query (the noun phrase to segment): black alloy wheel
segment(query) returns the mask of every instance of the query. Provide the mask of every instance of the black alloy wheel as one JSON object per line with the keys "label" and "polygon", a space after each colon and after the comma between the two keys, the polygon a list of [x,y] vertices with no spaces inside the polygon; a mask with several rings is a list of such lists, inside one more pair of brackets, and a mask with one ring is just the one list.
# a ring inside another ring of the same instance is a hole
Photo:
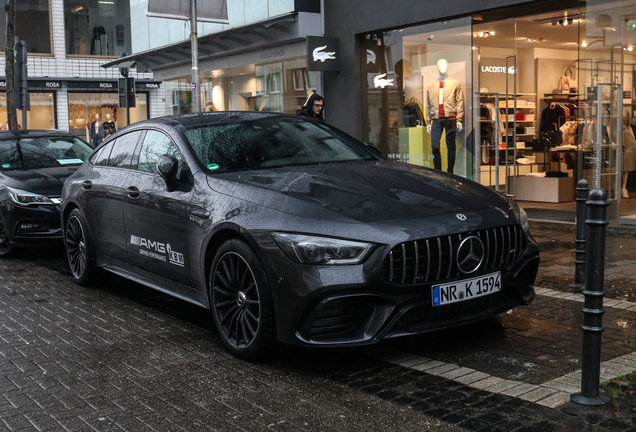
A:
{"label": "black alloy wheel", "polygon": [[73,276],[80,285],[89,285],[95,272],[94,261],[94,254],[88,233],[82,216],[78,209],[74,209],[70,214],[66,222],[65,237],[65,244],[69,265]]}
{"label": "black alloy wheel", "polygon": [[14,246],[10,244],[6,230],[4,221],[0,219],[0,258],[5,258],[9,257],[13,254],[15,250]]}
{"label": "black alloy wheel", "polygon": [[216,327],[225,345],[231,353],[242,359],[253,360],[264,358],[270,355],[275,344],[274,317],[271,294],[265,273],[254,251],[243,241],[232,239],[224,243],[215,254],[210,281],[210,300]]}

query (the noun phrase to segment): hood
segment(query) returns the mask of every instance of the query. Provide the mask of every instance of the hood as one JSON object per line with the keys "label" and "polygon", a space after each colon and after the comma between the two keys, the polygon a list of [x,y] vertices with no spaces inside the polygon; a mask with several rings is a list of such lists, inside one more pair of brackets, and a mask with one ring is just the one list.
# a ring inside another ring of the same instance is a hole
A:
{"label": "hood", "polygon": [[[498,194],[474,182],[441,172],[403,163],[388,161],[368,161],[361,162],[278,168],[274,169],[220,174],[208,177],[210,186],[218,190],[217,178],[274,192],[275,196],[266,197],[262,193],[226,186],[224,193],[296,215],[370,224],[403,219],[428,218],[433,216],[474,211],[480,209],[497,207],[500,212],[511,213],[510,206]],[[279,194],[305,202],[304,206],[284,202]]]}
{"label": "hood", "polygon": [[62,187],[66,179],[78,169],[77,165],[72,167],[67,166],[57,167],[23,170],[8,170],[0,172],[0,182],[11,187],[51,197],[57,197],[61,196]]}

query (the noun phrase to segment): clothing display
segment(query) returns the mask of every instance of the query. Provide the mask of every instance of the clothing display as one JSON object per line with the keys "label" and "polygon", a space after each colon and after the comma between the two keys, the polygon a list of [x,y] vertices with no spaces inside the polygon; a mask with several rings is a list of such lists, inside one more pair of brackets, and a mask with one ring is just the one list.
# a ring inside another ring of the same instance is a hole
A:
{"label": "clothing display", "polygon": [[97,120],[91,123],[90,128],[90,139],[96,149],[101,143],[104,137],[104,123]]}
{"label": "clothing display", "polygon": [[457,121],[453,119],[454,120],[433,120],[431,131],[431,140],[434,159],[434,165],[435,169],[441,170],[442,166],[440,148],[440,143],[443,130],[446,132],[446,143],[448,159],[448,163],[447,172],[453,173],[456,156],[456,143],[455,145],[457,131],[456,127]]}
{"label": "clothing display", "polygon": [[[427,100],[426,104],[427,118],[429,122],[442,117],[447,119],[454,118],[458,122],[462,122],[464,115],[464,100],[463,91],[460,83],[451,77],[446,77],[444,81],[436,80],[430,84],[427,90]],[[442,103],[440,109],[440,93],[442,96]],[[439,116],[441,110],[443,115]]]}
{"label": "clothing display", "polygon": [[403,108],[403,127],[410,127],[425,126],[426,124],[423,113],[421,102],[417,98],[413,97],[405,102],[405,106]]}
{"label": "clothing display", "polygon": [[109,55],[108,50],[109,49],[108,42],[108,36],[103,26],[93,28],[93,36],[91,42],[91,55],[103,55],[101,56]]}
{"label": "clothing display", "polygon": [[114,122],[112,121],[107,121],[103,123],[104,135],[106,137],[116,132],[116,126]]}
{"label": "clothing display", "polygon": [[624,123],[623,126],[622,140],[623,148],[623,153],[621,171],[626,172],[636,170],[636,138],[632,129],[629,124]]}

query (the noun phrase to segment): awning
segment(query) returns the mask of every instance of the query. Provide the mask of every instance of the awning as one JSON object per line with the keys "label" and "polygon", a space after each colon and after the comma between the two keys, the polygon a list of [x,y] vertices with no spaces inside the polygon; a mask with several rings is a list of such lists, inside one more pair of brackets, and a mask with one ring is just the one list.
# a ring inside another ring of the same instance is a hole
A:
{"label": "awning", "polygon": [[[198,38],[199,60],[237,54],[242,52],[271,47],[303,40],[309,35],[319,35],[321,30],[321,15],[317,13],[299,12],[289,14],[248,26],[235,28],[222,32],[204,36]],[[120,67],[136,68],[141,72],[150,71],[161,68],[171,67],[191,62],[191,44],[189,40],[123,57],[103,64],[102,68]]]}

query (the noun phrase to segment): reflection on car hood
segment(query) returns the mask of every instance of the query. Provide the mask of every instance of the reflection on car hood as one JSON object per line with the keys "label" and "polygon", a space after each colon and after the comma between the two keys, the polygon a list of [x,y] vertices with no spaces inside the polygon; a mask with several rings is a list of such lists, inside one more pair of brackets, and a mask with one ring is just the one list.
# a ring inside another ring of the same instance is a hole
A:
{"label": "reflection on car hood", "polygon": [[58,167],[23,170],[8,170],[0,172],[0,181],[8,186],[19,189],[48,196],[59,197],[65,180],[79,168],[76,166],[71,167],[66,166],[62,167]]}
{"label": "reflection on car hood", "polygon": [[[310,208],[290,206],[294,213],[305,215],[317,206],[361,223],[374,223],[402,219],[417,218],[476,210],[496,205],[505,208],[509,207],[498,195],[477,183],[443,173],[403,163],[388,161],[364,162],[288,167],[278,169],[225,173],[209,177],[210,186],[217,189],[216,178],[271,190],[313,204]],[[240,198],[255,202],[276,204],[275,200],[265,198],[262,194],[250,200],[250,192]],[[241,193],[235,188],[228,188],[225,193],[236,196]]]}

